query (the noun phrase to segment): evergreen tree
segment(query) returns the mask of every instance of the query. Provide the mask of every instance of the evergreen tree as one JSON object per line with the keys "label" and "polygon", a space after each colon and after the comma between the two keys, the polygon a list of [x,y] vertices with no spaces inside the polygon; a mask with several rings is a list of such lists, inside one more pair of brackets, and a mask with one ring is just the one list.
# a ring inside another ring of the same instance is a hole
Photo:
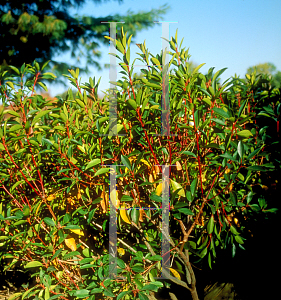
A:
{"label": "evergreen tree", "polygon": [[[71,56],[79,62],[79,66],[80,72],[88,72],[88,66],[92,65],[101,70],[98,60],[102,53],[98,50],[99,44],[103,44],[108,45],[109,41],[103,37],[109,35],[110,24],[102,23],[100,21],[124,21],[123,28],[129,35],[134,34],[143,29],[147,29],[157,24],[153,22],[163,18],[161,17],[169,8],[166,4],[157,9],[146,12],[133,13],[130,9],[125,16],[117,14],[100,18],[89,16],[70,15],[69,9],[73,7],[80,7],[87,1],[83,0],[26,0],[22,1],[14,0],[8,1],[1,1],[0,6],[0,65],[4,68],[8,65],[19,67],[24,63],[32,63],[35,59],[40,63],[50,60],[49,66],[52,67],[56,75],[67,74],[67,69],[76,67],[62,62],[51,59],[56,55],[71,51]],[[79,60],[83,56],[87,57],[85,68],[81,67]],[[108,0],[91,0],[95,3],[100,3]],[[120,27],[117,23],[117,35]],[[119,3],[124,0],[118,0]]]}

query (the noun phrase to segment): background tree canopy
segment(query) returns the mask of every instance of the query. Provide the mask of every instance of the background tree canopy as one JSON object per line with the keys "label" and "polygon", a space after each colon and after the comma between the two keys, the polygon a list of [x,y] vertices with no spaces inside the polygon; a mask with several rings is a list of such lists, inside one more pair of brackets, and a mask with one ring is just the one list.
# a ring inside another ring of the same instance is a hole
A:
{"label": "background tree canopy", "polygon": [[[56,61],[51,59],[56,55],[71,51],[71,57],[75,58],[79,65],[80,72],[88,73],[88,66],[93,65],[99,70],[102,70],[97,58],[101,57],[101,53],[98,49],[100,43],[108,44],[108,40],[103,37],[109,34],[110,25],[102,22],[107,21],[126,22],[122,25],[129,35],[135,35],[137,31],[150,28],[156,25],[155,20],[163,19],[162,17],[169,8],[166,4],[157,9],[146,12],[142,11],[137,13],[128,10],[126,15],[122,15],[116,14],[112,16],[108,15],[101,18],[97,18],[90,16],[70,16],[69,9],[74,7],[80,7],[87,1],[83,0],[25,0],[24,2],[15,0],[0,2],[0,24],[1,28],[0,43],[0,63],[4,69],[7,65],[13,65],[19,67],[24,63],[32,63],[35,59],[40,63],[50,60],[49,66],[56,75],[66,74],[68,69],[77,67],[60,61]],[[82,68],[80,60],[82,56],[86,57],[86,66]],[[98,4],[108,0],[91,0]],[[124,0],[117,0],[120,3]]]}
{"label": "background tree canopy", "polygon": [[262,63],[264,64],[259,64],[248,68],[247,70],[247,74],[250,74],[256,70],[257,74],[261,74],[259,73],[270,75],[272,76],[272,83],[273,87],[280,88],[281,86],[281,73],[280,71],[276,71],[276,67],[274,64],[270,63]]}

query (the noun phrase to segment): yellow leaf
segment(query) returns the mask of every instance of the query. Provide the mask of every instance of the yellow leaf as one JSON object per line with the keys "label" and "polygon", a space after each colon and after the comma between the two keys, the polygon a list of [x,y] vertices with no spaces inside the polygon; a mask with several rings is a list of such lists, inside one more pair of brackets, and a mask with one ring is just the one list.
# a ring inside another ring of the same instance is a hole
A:
{"label": "yellow leaf", "polygon": [[178,162],[180,161],[176,161],[176,165],[177,171],[183,170],[182,169],[182,167],[180,163]]}
{"label": "yellow leaf", "polygon": [[81,192],[80,188],[78,188],[77,197],[78,200],[81,199]]}
{"label": "yellow leaf", "polygon": [[51,201],[55,199],[55,195],[51,195],[46,198],[48,199],[46,200]]}
{"label": "yellow leaf", "polygon": [[120,248],[117,249],[118,253],[122,256],[125,254],[125,250],[124,249],[120,247]]}
{"label": "yellow leaf", "polygon": [[[136,156],[132,156],[130,157],[129,158],[130,163],[131,162],[137,160],[137,157]],[[140,162],[144,163],[146,165],[150,168],[150,164],[146,161],[143,159],[141,159]],[[127,173],[129,171],[128,168],[125,168],[125,173]],[[141,167],[139,165],[136,170],[137,170]]]}
{"label": "yellow leaf", "polygon": [[131,224],[131,222],[127,214],[127,211],[125,210],[126,206],[124,205],[123,204],[121,208],[122,208],[124,209],[120,209],[120,214],[123,221],[129,224]]}
{"label": "yellow leaf", "polygon": [[22,297],[22,292],[18,293],[14,293],[10,296],[8,300],[13,300],[18,299],[21,295]]}
{"label": "yellow leaf", "polygon": [[139,160],[142,162],[149,167],[150,167],[150,164],[146,161],[143,159]]}
{"label": "yellow leaf", "polygon": [[76,246],[75,239],[73,238],[67,238],[69,239],[65,239],[65,243],[67,247],[69,247],[72,251],[76,251],[77,247]]}
{"label": "yellow leaf", "polygon": [[56,267],[58,267],[57,259],[53,259],[55,260],[51,261],[51,264],[55,266]]}
{"label": "yellow leaf", "polygon": [[103,186],[103,190],[101,196],[102,199],[100,203],[103,210],[103,213],[106,213],[108,206],[108,201],[109,197],[108,192],[106,195],[105,190],[105,186]]}
{"label": "yellow leaf", "polygon": [[170,269],[170,270],[174,276],[175,277],[180,280],[181,280],[181,278],[178,272],[175,270],[171,268]]}
{"label": "yellow leaf", "polygon": [[72,207],[75,203],[75,199],[72,197],[68,197],[67,200],[68,202]]}
{"label": "yellow leaf", "polygon": [[144,214],[144,210],[142,209],[140,209],[140,213],[139,220],[141,222],[145,221],[143,220]]}
{"label": "yellow leaf", "polygon": [[113,205],[115,208],[119,208],[120,204],[119,195],[117,190],[115,190],[116,194],[115,198],[113,192],[115,191],[111,191],[110,196],[111,202],[112,200]]}
{"label": "yellow leaf", "polygon": [[156,189],[156,195],[160,196],[162,192],[162,183],[159,183],[159,184]]}
{"label": "yellow leaf", "polygon": [[78,235],[80,235],[84,236],[84,234],[82,230],[78,229],[70,229],[70,231]]}
{"label": "yellow leaf", "polygon": [[238,220],[237,218],[236,218],[234,218],[234,221],[237,226]]}
{"label": "yellow leaf", "polygon": [[160,170],[158,166],[154,166],[153,172],[154,176],[158,175],[160,172]]}
{"label": "yellow leaf", "polygon": [[103,198],[100,202],[101,206],[103,210],[103,213],[106,213],[106,206],[105,201]]}
{"label": "yellow leaf", "polygon": [[231,170],[228,168],[227,168],[225,172],[225,174],[228,174]]}

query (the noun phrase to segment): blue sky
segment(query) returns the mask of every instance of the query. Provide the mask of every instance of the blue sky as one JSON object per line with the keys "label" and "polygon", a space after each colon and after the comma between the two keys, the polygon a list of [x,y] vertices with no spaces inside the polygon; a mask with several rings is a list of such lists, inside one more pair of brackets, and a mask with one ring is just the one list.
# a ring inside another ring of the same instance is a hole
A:
{"label": "blue sky", "polygon": [[[125,14],[129,9],[136,13],[140,11],[148,11],[158,8],[166,2],[170,7],[162,21],[179,22],[170,24],[170,38],[174,35],[178,27],[178,44],[184,36],[182,47],[189,48],[190,59],[197,64],[206,63],[201,69],[204,74],[211,67],[215,67],[215,71],[226,67],[228,68],[221,76],[222,81],[236,74],[243,78],[248,67],[261,63],[272,62],[281,72],[281,22],[280,18],[281,0],[197,0],[176,0],[172,1],[148,0],[137,1],[133,0],[124,0],[122,4],[112,0],[101,4],[96,4],[89,0],[86,4],[78,9],[72,9],[70,12],[98,17],[116,14]],[[145,39],[148,50],[154,55],[160,53],[162,46],[162,25],[155,25],[153,29],[143,30],[136,35],[136,41],[141,44]],[[89,75],[82,76],[81,83],[88,82],[88,76],[97,78],[102,77],[100,85],[99,94],[109,88],[109,68],[100,71],[91,66]],[[99,50],[103,52],[100,64],[109,63],[109,46],[100,45]],[[48,84],[49,93],[53,96],[66,90],[63,86]],[[74,63],[69,53],[55,58],[65,62],[70,61]],[[136,45],[131,44],[131,61],[138,56],[133,54],[140,51]],[[140,60],[135,62],[140,65]],[[117,79],[122,78],[119,74]]]}

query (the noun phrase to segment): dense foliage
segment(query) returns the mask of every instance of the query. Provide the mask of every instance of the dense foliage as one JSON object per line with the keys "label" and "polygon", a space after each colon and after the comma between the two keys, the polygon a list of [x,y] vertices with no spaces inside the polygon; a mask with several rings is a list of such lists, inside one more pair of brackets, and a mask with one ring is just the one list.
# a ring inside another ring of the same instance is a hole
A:
{"label": "dense foliage", "polygon": [[[121,61],[123,80],[116,81],[117,112],[116,129],[119,135],[107,135],[111,129],[109,93],[102,101],[97,96],[99,82],[91,78],[88,83],[79,84],[79,70],[69,70],[68,80],[77,88],[76,97],[70,89],[65,98],[58,97],[57,103],[47,103],[43,97],[34,92],[38,85],[45,87],[41,80],[45,78],[56,78],[52,73],[43,73],[47,63],[40,67],[39,63],[25,64],[19,69],[10,65],[10,71],[1,72],[1,95],[4,106],[1,110],[0,177],[1,190],[0,219],[1,228],[0,245],[0,259],[5,271],[19,266],[31,272],[36,279],[32,287],[25,285],[24,298],[41,299],[98,299],[102,296],[120,299],[155,299],[152,293],[167,284],[167,280],[156,279],[162,275],[169,276],[161,265],[164,255],[161,251],[162,235],[168,236],[161,226],[163,219],[161,211],[166,209],[161,197],[165,191],[161,165],[169,165],[170,206],[169,230],[172,262],[169,280],[189,290],[193,299],[198,299],[195,276],[190,262],[197,265],[206,259],[211,268],[219,249],[232,252],[233,257],[238,248],[244,249],[244,234],[247,229],[243,224],[243,218],[248,219],[261,214],[265,216],[276,211],[264,198],[255,195],[252,188],[262,172],[270,172],[280,167],[279,133],[280,108],[280,90],[272,88],[268,77],[249,73],[245,79],[233,78],[219,85],[218,80],[224,69],[214,73],[212,67],[206,76],[199,72],[201,65],[191,72],[188,67],[189,51],[178,46],[177,35],[170,40],[172,58],[168,63],[176,68],[170,72],[169,110],[163,100],[172,135],[161,135],[163,124],[161,117],[161,96],[166,87],[168,66],[162,66],[165,54],[153,56],[143,44],[139,45],[141,62],[151,67],[141,70],[144,78],[133,77],[134,68],[130,64],[130,39],[122,31],[122,37],[114,42],[122,57]],[[110,211],[116,208],[118,212],[117,262],[119,279],[109,278],[109,243]],[[115,165],[117,189],[109,191],[110,165]],[[3,111],[5,106],[14,103],[14,110]],[[279,153],[273,154],[272,148]],[[21,78],[17,84],[15,78]]]}

